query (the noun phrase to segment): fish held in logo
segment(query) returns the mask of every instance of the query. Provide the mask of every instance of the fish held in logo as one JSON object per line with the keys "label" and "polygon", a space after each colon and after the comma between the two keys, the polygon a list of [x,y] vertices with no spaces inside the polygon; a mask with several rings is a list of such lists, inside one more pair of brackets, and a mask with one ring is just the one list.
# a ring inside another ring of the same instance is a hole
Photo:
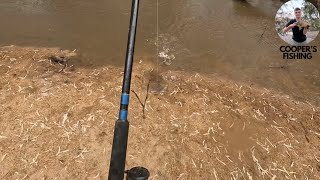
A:
{"label": "fish held in logo", "polygon": [[295,23],[298,28],[299,26],[299,30],[303,29],[301,28],[305,28],[310,29],[308,28],[312,25],[304,21],[299,21]]}

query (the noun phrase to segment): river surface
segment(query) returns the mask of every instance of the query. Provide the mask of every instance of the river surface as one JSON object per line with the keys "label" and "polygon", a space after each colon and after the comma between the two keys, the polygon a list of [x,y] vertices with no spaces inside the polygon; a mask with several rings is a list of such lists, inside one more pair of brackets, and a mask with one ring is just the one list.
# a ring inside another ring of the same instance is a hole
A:
{"label": "river surface", "polygon": [[[270,88],[293,96],[304,101],[309,101],[314,104],[320,105],[320,59],[319,52],[313,54],[313,60],[291,60],[286,62],[282,59],[282,55],[279,51],[279,47],[287,44],[280,39],[275,31],[274,24],[274,16],[281,4],[278,0],[252,0],[248,3],[232,0],[160,0],[158,5],[159,15],[157,16],[157,0],[149,0],[140,2],[140,8],[136,47],[136,57],[145,56],[155,62],[158,55],[162,70],[180,69],[179,70],[200,72],[212,75],[217,74],[235,80],[262,87]],[[88,65],[113,65],[122,66],[125,58],[127,35],[129,21],[131,1],[112,0],[0,0],[0,45],[12,45],[46,47],[60,47],[66,49],[76,49],[80,55],[78,59]],[[157,52],[156,40],[157,34],[157,17],[159,20],[158,28],[159,38],[159,52]],[[319,37],[310,45],[320,45]],[[278,68],[286,63],[288,64],[288,69]]]}

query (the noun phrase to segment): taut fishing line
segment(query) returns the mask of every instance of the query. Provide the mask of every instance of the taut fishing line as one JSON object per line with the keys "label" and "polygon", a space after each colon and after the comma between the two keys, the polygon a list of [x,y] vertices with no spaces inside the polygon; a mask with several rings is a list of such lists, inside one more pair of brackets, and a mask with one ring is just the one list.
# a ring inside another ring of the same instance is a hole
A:
{"label": "taut fishing line", "polygon": [[157,68],[156,66],[157,70],[157,82],[159,82],[159,75],[158,77],[159,73],[159,0],[157,0],[157,6],[156,4],[157,11],[156,9],[157,13],[157,19],[156,24],[157,22],[156,29],[157,27],[156,32],[156,52],[157,50],[156,54],[157,66],[156,64]]}

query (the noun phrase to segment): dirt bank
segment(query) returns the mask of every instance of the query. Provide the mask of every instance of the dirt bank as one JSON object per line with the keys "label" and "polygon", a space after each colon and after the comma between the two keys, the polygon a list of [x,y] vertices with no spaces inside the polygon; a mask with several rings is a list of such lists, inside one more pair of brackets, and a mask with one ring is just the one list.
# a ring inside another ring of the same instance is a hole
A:
{"label": "dirt bank", "polygon": [[[147,85],[150,81],[149,95],[146,104],[145,118],[143,118],[142,106],[132,92],[129,116],[131,125],[127,159],[127,169],[138,165],[147,167],[151,173],[151,179],[280,179],[317,179],[320,175],[320,114],[319,107],[297,101],[285,95],[259,88],[222,79],[217,76],[207,76],[182,72],[164,71],[157,73],[156,67],[149,63],[144,57],[135,61],[132,90],[144,101]],[[0,179],[106,179],[108,170],[114,123],[117,118],[122,79],[122,69],[114,67],[86,68],[78,68],[69,63],[66,67],[48,60],[49,55],[70,55],[70,52],[56,49],[5,47],[0,49]]]}

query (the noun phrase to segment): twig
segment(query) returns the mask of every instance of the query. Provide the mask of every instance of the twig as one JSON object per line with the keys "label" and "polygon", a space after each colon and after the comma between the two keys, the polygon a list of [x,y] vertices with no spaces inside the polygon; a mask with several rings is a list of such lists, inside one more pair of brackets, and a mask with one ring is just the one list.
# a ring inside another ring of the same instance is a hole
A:
{"label": "twig", "polygon": [[135,95],[137,98],[139,102],[143,109],[142,110],[144,120],[146,118],[145,113],[145,109],[147,108],[145,108],[147,100],[149,96],[149,94],[150,80],[147,85],[146,96],[144,102],[142,102],[137,93],[133,90],[131,90]]}
{"label": "twig", "polygon": [[216,172],[215,168],[213,168],[213,172],[214,174],[215,180],[218,180],[217,172]]}
{"label": "twig", "polygon": [[259,40],[260,41],[261,41],[266,31],[268,26],[266,25],[263,32],[260,37]]}
{"label": "twig", "polygon": [[59,73],[63,71],[67,68],[67,63],[63,64],[65,65],[59,63],[59,65],[63,65],[64,67],[58,71]]}

